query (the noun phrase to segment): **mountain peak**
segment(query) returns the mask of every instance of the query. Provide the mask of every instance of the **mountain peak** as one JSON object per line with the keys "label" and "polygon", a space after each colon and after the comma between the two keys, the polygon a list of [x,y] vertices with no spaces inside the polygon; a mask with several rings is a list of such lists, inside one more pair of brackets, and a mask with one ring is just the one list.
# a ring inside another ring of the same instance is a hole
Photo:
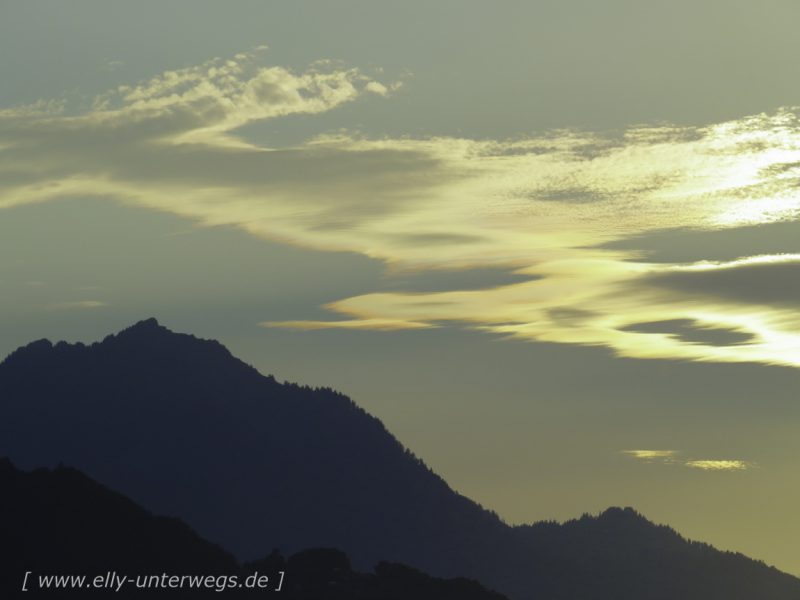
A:
{"label": "mountain peak", "polygon": [[647,519],[633,508],[629,506],[623,507],[613,506],[608,508],[599,515],[598,519],[605,520],[623,520],[648,522]]}
{"label": "mountain peak", "polygon": [[647,530],[653,532],[662,531],[663,527],[652,522],[633,508],[628,506],[626,507],[612,506],[603,511],[595,517],[590,515],[583,515],[590,521],[602,527],[611,527],[618,531],[640,531]]}
{"label": "mountain peak", "polygon": [[148,337],[156,335],[169,334],[174,334],[174,332],[159,323],[156,318],[152,317],[140,321],[122,330],[113,337]]}
{"label": "mountain peak", "polygon": [[120,357],[137,362],[140,367],[145,364],[182,365],[186,367],[207,368],[218,368],[235,364],[237,369],[245,364],[232,356],[225,346],[215,340],[204,339],[189,334],[176,332],[160,324],[156,318],[151,317],[139,321],[128,327],[107,336],[101,341],[86,345],[80,342],[72,343],[61,341],[55,344],[46,339],[35,341],[19,348],[0,361],[0,367],[9,368],[12,364],[25,365],[40,370],[46,362],[63,360],[83,360],[78,356],[87,353],[99,357]]}
{"label": "mountain peak", "polygon": [[192,346],[198,344],[220,346],[219,342],[212,340],[205,340],[189,334],[176,332],[159,323],[156,318],[151,317],[140,321],[116,333],[106,336],[101,344],[106,346],[115,345],[127,347],[134,346],[146,346],[154,349],[167,347],[177,343],[183,346]]}
{"label": "mountain peak", "polygon": [[151,317],[146,319],[141,320],[128,328],[126,330],[151,330],[162,329],[166,330],[167,328],[163,326],[159,323],[155,317]]}
{"label": "mountain peak", "polygon": [[101,343],[92,345],[93,350],[110,356],[124,356],[128,360],[138,360],[140,365],[158,363],[165,367],[171,365],[171,368],[206,369],[216,370],[229,368],[233,365],[236,370],[245,364],[233,357],[224,345],[217,341],[174,331],[160,324],[156,319],[151,317],[137,322],[115,334],[108,335]]}

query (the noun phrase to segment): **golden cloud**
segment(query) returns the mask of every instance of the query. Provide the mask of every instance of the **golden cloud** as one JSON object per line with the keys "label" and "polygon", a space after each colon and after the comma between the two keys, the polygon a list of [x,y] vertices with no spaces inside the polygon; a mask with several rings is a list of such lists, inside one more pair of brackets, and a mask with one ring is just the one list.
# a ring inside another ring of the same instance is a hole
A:
{"label": "golden cloud", "polygon": [[710,471],[740,471],[748,469],[752,467],[752,463],[739,460],[691,460],[685,463],[687,467]]}
{"label": "golden cloud", "polygon": [[[501,269],[520,277],[518,282],[478,289],[381,292],[344,298],[327,306],[339,319],[266,323],[272,327],[394,329],[457,325],[522,339],[606,347],[625,357],[800,365],[800,312],[779,298],[733,294],[743,286],[708,289],[678,279],[721,271],[778,278],[783,270],[764,270],[779,261],[784,267],[798,257],[750,256],[719,265],[699,257],[691,263],[651,263],[640,251],[610,248],[609,243],[672,228],[711,232],[748,225],[790,221],[800,212],[800,121],[791,109],[698,128],[640,127],[608,137],[580,131],[559,131],[515,141],[480,141],[451,138],[411,139],[366,139],[345,134],[319,137],[292,148],[274,148],[245,141],[235,131],[254,121],[329,111],[366,95],[385,97],[395,86],[370,79],[357,70],[322,62],[301,73],[274,66],[261,66],[261,50],[161,74],[137,85],[123,86],[97,98],[91,111],[78,115],[61,114],[46,103],[0,111],[0,208],[77,196],[101,197],[177,214],[203,225],[235,225],[257,236],[319,250],[356,252],[385,262],[389,276],[415,271],[442,272],[460,269]],[[686,335],[690,329],[734,332],[741,343],[720,343],[722,336]],[[640,326],[656,322],[681,322],[681,331],[656,331]]]}
{"label": "golden cloud", "polygon": [[679,451],[673,450],[651,450],[643,449],[641,450],[623,450],[622,453],[639,460],[648,463],[658,463],[670,465],[674,465],[679,464],[693,469],[697,469],[705,471],[742,471],[752,468],[756,465],[749,461],[725,459],[724,460],[702,459],[692,459],[681,461],[678,460]]}
{"label": "golden cloud", "polygon": [[660,460],[669,461],[675,457],[678,453],[674,450],[624,450],[622,452],[634,458],[648,461],[657,459]]}

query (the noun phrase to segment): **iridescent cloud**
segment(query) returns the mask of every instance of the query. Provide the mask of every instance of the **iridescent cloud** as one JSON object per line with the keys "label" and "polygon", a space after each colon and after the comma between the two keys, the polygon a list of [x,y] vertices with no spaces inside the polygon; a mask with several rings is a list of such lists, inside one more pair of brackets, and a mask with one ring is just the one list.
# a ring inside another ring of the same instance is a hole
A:
{"label": "iridescent cloud", "polygon": [[455,325],[522,339],[606,347],[625,357],[800,365],[800,315],[793,289],[780,283],[800,268],[800,248],[790,247],[786,255],[763,252],[714,263],[701,253],[684,262],[650,262],[645,252],[619,243],[668,230],[714,233],[752,225],[793,221],[800,210],[800,121],[792,109],[704,127],[640,127],[612,135],[567,130],[511,141],[480,141],[450,138],[412,139],[367,139],[347,134],[321,136],[291,148],[274,148],[246,140],[238,131],[249,123],[291,115],[321,113],[363,98],[391,96],[394,85],[375,81],[357,70],[320,61],[301,74],[277,66],[262,66],[261,50],[174,71],[99,96],[90,110],[76,115],[52,101],[0,111],[0,208],[76,196],[102,197],[181,215],[203,225],[234,225],[258,236],[319,250],[356,252],[385,262],[388,277],[408,278],[408,273],[449,273],[474,269],[506,271],[509,282],[486,287],[408,289],[347,297],[329,305],[331,320],[264,321],[267,327],[397,329]]}
{"label": "iridescent cloud", "polygon": [[697,459],[679,460],[679,452],[675,450],[644,450],[623,450],[622,453],[639,460],[648,463],[657,463],[671,465],[681,465],[686,467],[708,471],[740,471],[749,469],[755,467],[754,463],[749,461],[725,459],[724,460],[706,459]]}

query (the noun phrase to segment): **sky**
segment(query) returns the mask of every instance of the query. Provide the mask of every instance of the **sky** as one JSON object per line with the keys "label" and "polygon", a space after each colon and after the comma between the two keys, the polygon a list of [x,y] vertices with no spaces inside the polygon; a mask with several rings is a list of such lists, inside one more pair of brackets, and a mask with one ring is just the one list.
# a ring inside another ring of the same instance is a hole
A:
{"label": "sky", "polygon": [[740,551],[799,575],[800,495],[800,408],[796,398],[800,375],[800,82],[798,72],[800,4],[794,1],[559,2],[318,2],[31,0],[0,4],[0,355],[37,338],[93,341],[148,316],[173,329],[221,340],[239,357],[281,380],[336,387],[372,413],[454,487],[513,523],[572,518],[613,505],[628,505],[694,539]]}

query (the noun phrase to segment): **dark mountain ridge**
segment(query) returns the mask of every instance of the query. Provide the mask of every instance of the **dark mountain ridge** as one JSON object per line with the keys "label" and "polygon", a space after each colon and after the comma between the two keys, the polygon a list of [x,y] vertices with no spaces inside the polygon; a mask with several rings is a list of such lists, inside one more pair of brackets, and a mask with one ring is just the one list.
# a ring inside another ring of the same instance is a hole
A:
{"label": "dark mountain ridge", "polygon": [[[100,593],[121,598],[149,598],[166,593],[177,598],[218,597],[222,590],[230,598],[260,598],[280,588],[280,597],[289,600],[350,600],[358,598],[380,600],[508,600],[471,580],[438,580],[402,564],[379,563],[372,574],[353,572],[346,554],[334,549],[307,549],[285,559],[277,552],[242,566],[225,550],[202,539],[179,519],[155,516],[125,497],[102,486],[73,468],[62,467],[21,472],[6,459],[0,459],[0,565],[0,598],[77,597]],[[58,590],[41,583],[40,577],[85,577],[82,585],[71,578],[69,586]],[[153,576],[162,581],[185,586],[162,589],[144,587]],[[98,576],[101,584],[111,588],[92,589]],[[258,576],[262,586],[247,585],[249,578],[254,584]]]}
{"label": "dark mountain ridge", "polygon": [[[387,432],[383,424],[335,391],[279,383],[233,357],[221,344],[169,331],[150,319],[92,345],[36,342],[13,353],[0,366],[0,451],[25,469],[65,462],[159,513],[180,516],[204,536],[228,548],[243,559],[262,555],[267,544],[292,552],[308,547],[331,546],[347,549],[359,566],[367,567],[379,559],[395,560],[404,555],[440,554],[440,544],[449,543],[453,569],[440,571],[457,575],[461,542],[474,529],[484,530],[481,539],[506,529],[497,517],[452,490]],[[445,542],[458,529],[458,538]]]}
{"label": "dark mountain ridge", "polygon": [[474,578],[516,598],[764,600],[800,599],[800,581],[749,559],[685,541],[667,528],[658,528],[633,512],[619,509],[560,525],[546,523],[510,528],[493,513],[457,493],[387,432],[382,423],[333,390],[279,383],[232,356],[221,344],[169,331],[151,318],[93,345],[35,342],[11,354],[0,366],[0,455],[7,455],[23,467],[50,466],[63,460],[155,512],[182,517],[203,536],[247,559],[261,556],[273,546],[290,553],[308,547],[338,547],[346,551],[362,569],[382,560],[407,563],[438,576]]}

